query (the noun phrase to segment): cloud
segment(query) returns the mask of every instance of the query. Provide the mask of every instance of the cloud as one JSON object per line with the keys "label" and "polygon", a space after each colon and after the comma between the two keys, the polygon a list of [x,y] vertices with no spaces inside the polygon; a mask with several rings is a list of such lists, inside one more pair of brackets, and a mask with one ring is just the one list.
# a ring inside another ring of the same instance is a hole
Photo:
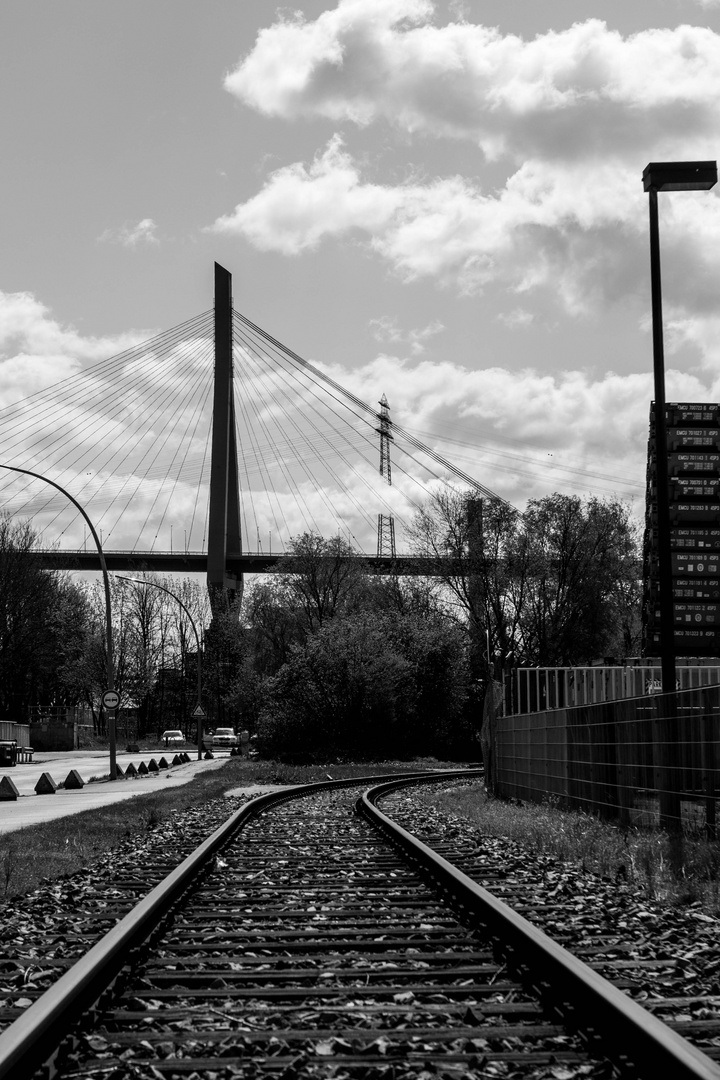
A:
{"label": "cloud", "polygon": [[131,331],[121,335],[100,337],[82,336],[74,327],[63,325],[53,318],[50,310],[30,292],[0,292],[0,387],[0,407],[33,393],[75,373],[85,364],[125,350],[149,336],[148,331]]}
{"label": "cloud", "polygon": [[344,151],[341,137],[336,135],[330,140],[325,149],[308,167],[299,162],[276,170],[258,195],[237,206],[232,214],[218,218],[210,229],[215,232],[241,234],[260,250],[273,250],[290,256],[315,247],[328,236],[343,234],[352,229],[361,229],[373,233],[382,229],[402,199],[402,195],[391,188],[362,183],[353,159]]}
{"label": "cloud", "polygon": [[115,243],[131,249],[141,245],[155,245],[160,243],[156,235],[157,225],[150,217],[140,220],[135,226],[126,224],[116,229],[107,229],[98,237],[98,241]]}
{"label": "cloud", "polygon": [[521,308],[514,308],[511,312],[497,314],[497,319],[506,326],[511,329],[528,326],[534,321],[534,317],[533,313]]}
{"label": "cloud", "polygon": [[[93,521],[109,536],[111,529],[105,516],[123,484],[132,493],[134,482],[126,432],[118,419],[132,409],[133,384],[126,382],[120,389],[118,371],[128,350],[151,336],[150,331],[132,331],[115,336],[88,336],[54,318],[49,308],[29,292],[0,293],[0,439],[2,460],[52,477],[92,510]],[[32,517],[34,529],[47,529],[48,543],[62,533],[65,546],[82,545],[83,525],[68,500],[47,485],[3,470],[1,478],[3,507],[19,517]],[[155,490],[151,479],[127,506],[115,506],[116,526],[125,531],[125,546],[153,507]],[[93,365],[118,355],[122,358],[110,369]],[[162,430],[149,440],[154,453],[161,444]],[[110,467],[103,464],[120,449]],[[163,404],[170,399],[163,385]],[[146,394],[151,381],[145,371]],[[137,453],[140,440],[136,439],[132,451]]]}
{"label": "cloud", "polygon": [[[583,166],[567,163],[561,170],[535,160],[520,166],[500,191],[486,194],[478,183],[457,175],[395,185],[365,181],[359,166],[336,134],[308,166],[298,162],[272,172],[259,192],[211,225],[213,231],[242,236],[260,250],[295,256],[315,249],[325,240],[357,237],[389,263],[396,274],[408,281],[430,276],[467,294],[480,291],[491,281],[523,295],[548,285],[565,311],[576,314],[598,309],[603,304],[623,301],[648,287],[647,197],[632,170],[609,163],[595,167],[590,183]],[[677,303],[693,308],[715,305],[714,284],[720,270],[720,201],[712,193],[663,196],[663,247],[668,267],[667,286],[675,292]]]}
{"label": "cloud", "polygon": [[[584,371],[567,371],[553,375],[530,368],[515,373],[499,367],[471,370],[453,362],[412,361],[385,353],[353,373],[336,366],[325,370],[360,398],[368,401],[381,385],[391,405],[394,425],[408,429],[486,486],[517,506],[556,490],[585,494],[589,492],[633,500],[639,517],[644,514],[644,482],[649,424],[649,404],[653,396],[652,373],[623,375],[613,371],[596,378]],[[668,365],[666,379],[668,400],[720,401],[720,377],[702,379]],[[402,470],[415,467],[402,453],[403,439],[396,431],[392,449],[393,481],[402,484]]]}
{"label": "cloud", "polygon": [[597,18],[579,22],[562,31],[549,31],[529,40],[482,25],[462,21],[433,25],[434,6],[425,0],[396,0],[386,3],[364,0],[342,0],[311,23],[300,16],[284,17],[260,33],[252,50],[225,79],[225,88],[245,104],[267,115],[290,119],[319,117],[364,126],[381,119],[406,132],[471,140],[491,159],[507,155],[519,161],[536,154],[573,160],[590,154],[634,157],[653,145],[678,148],[715,137],[718,125],[714,103],[720,93],[720,37],[708,28],[684,25],[671,29],[649,29],[624,37]]}
{"label": "cloud", "polygon": [[389,316],[383,316],[376,319],[371,319],[370,324],[375,340],[382,343],[405,344],[409,347],[411,354],[415,356],[425,352],[426,342],[432,337],[442,332],[445,328],[439,320],[435,320],[424,327],[403,331],[399,326],[396,318]]}
{"label": "cloud", "polygon": [[[565,314],[598,318],[611,304],[630,305],[642,313],[648,306],[647,200],[639,179],[648,160],[713,158],[720,138],[720,118],[714,105],[720,94],[720,36],[707,27],[684,25],[623,35],[594,18],[526,39],[468,20],[472,7],[458,1],[449,8],[453,20],[441,25],[436,6],[427,0],[342,0],[310,21],[299,14],[282,16],[259,34],[252,49],[225,78],[226,89],[251,109],[284,120],[323,119],[342,126],[313,158],[274,168],[256,193],[209,228],[242,237],[260,250],[296,257],[330,242],[355,244],[382,259],[403,282],[432,279],[467,296],[491,288],[511,293],[510,312],[529,312],[533,295],[541,291]],[[720,361],[711,345],[717,307],[716,283],[720,270],[720,200],[714,192],[661,197],[661,230],[665,300],[677,324],[670,341],[712,368]],[[442,138],[463,141],[499,162],[488,185],[475,163],[462,175],[417,170],[400,181],[383,168],[385,156],[354,155],[348,147],[348,130],[380,123],[421,153]],[[520,325],[525,315],[502,315],[507,325]]]}

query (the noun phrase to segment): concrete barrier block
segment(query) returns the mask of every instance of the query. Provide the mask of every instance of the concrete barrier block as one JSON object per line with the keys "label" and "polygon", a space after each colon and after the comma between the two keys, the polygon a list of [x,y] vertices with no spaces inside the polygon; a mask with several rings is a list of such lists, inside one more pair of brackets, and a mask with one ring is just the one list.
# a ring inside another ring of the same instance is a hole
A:
{"label": "concrete barrier block", "polygon": [[55,794],[58,786],[48,772],[44,772],[39,779],[34,789],[37,795],[50,794]]}
{"label": "concrete barrier block", "polygon": [[116,762],[116,778],[120,778],[124,777],[125,773],[121,765]]}
{"label": "concrete barrier block", "polygon": [[81,789],[85,783],[77,770],[73,769],[68,774],[63,785],[67,789]]}
{"label": "concrete barrier block", "polygon": [[207,760],[214,759],[214,754],[209,750],[207,750],[204,755],[204,759]]}
{"label": "concrete barrier block", "polygon": [[159,769],[165,769],[169,768],[169,764],[164,756],[159,760],[158,765]]}
{"label": "concrete barrier block", "polygon": [[172,761],[172,766],[177,766],[183,764],[184,759],[180,754],[175,754]]}
{"label": "concrete barrier block", "polygon": [[137,769],[137,775],[148,775],[148,767],[145,762],[141,762]]}
{"label": "concrete barrier block", "polygon": [[149,772],[159,772],[159,767],[157,763],[154,758],[149,761],[147,768]]}
{"label": "concrete barrier block", "polygon": [[125,770],[125,777],[135,777],[138,771],[135,765],[131,761],[127,766]]}
{"label": "concrete barrier block", "polygon": [[16,786],[10,777],[4,775],[0,780],[0,800],[18,800],[19,792]]}

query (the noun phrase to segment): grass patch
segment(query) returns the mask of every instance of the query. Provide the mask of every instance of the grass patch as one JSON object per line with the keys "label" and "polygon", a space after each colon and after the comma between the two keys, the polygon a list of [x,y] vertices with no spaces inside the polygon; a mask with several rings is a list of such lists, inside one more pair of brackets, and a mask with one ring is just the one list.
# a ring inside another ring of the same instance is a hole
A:
{"label": "grass patch", "polygon": [[676,905],[698,904],[708,913],[720,916],[720,844],[704,838],[699,831],[688,830],[679,840],[658,830],[620,828],[591,815],[561,809],[552,803],[519,805],[491,798],[477,785],[420,793],[421,798],[446,813],[453,814],[470,822],[484,835],[509,839],[536,853],[549,854],[583,871],[589,871],[613,880],[630,883],[646,898]]}
{"label": "grass patch", "polygon": [[222,766],[197,775],[185,785],[134,797],[117,803],[0,835],[0,899],[24,895],[47,881],[82,870],[99,857],[168,820],[172,815],[201,805],[221,796],[231,788],[261,784],[298,784],[329,779],[341,779],[435,768],[454,768],[456,763],[443,763],[428,759],[404,762],[316,765],[287,765],[273,761],[248,760],[230,756]]}

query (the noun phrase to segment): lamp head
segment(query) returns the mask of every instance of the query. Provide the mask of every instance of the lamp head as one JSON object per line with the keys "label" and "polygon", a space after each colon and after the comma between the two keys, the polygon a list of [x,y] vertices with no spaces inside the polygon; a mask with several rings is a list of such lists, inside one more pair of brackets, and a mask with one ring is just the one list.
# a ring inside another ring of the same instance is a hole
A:
{"label": "lamp head", "polygon": [[643,172],[643,180],[644,190],[671,191],[710,190],[716,183],[718,178],[717,161],[694,161],[690,162],[650,162]]}

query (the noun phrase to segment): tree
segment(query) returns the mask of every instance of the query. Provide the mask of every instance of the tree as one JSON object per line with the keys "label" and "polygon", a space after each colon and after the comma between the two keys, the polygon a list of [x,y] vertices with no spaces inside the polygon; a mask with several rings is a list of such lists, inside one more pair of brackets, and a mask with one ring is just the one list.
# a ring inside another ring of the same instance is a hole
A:
{"label": "tree", "polygon": [[270,576],[261,582],[255,582],[246,589],[243,600],[243,615],[247,628],[256,670],[262,676],[275,674],[289,659],[291,646],[301,641],[305,635],[305,617],[295,589],[283,573]]}
{"label": "tree", "polygon": [[352,547],[339,535],[328,540],[317,534],[309,532],[291,540],[290,553],[281,572],[289,593],[295,600],[304,618],[306,632],[313,633],[347,605],[354,592],[361,588],[366,569]]}
{"label": "tree", "polygon": [[[167,726],[183,726],[189,735],[189,715],[196,703],[197,642],[188,617],[178,599],[188,608],[200,634],[209,611],[207,594],[195,583],[145,574],[142,581],[128,581],[112,575],[110,584],[113,624],[114,682],[123,706],[137,710],[139,736],[160,732]],[[105,599],[101,583],[95,582],[86,587],[89,627],[83,651],[75,666],[74,677],[77,690],[92,710],[97,730],[104,731],[99,701],[107,684],[105,630]],[[195,663],[186,664],[189,653],[195,654]]]}
{"label": "tree", "polygon": [[293,648],[289,659],[274,678],[265,681],[266,699],[260,719],[259,730],[263,752],[301,755],[374,757],[385,756],[408,756],[434,752],[461,743],[463,708],[468,690],[463,635],[443,619],[429,620],[418,616],[408,617],[396,612],[361,612],[336,617]]}
{"label": "tree", "polygon": [[233,604],[227,612],[214,610],[212,621],[205,634],[205,659],[203,680],[208,702],[208,724],[235,726],[239,719],[237,711],[238,700],[236,692],[237,676],[243,664],[248,649],[247,632],[238,619],[237,609]]}
{"label": "tree", "polygon": [[434,493],[428,502],[416,512],[408,532],[412,551],[417,557],[430,560],[431,570],[444,587],[451,613],[468,634],[470,646],[470,661],[475,692],[475,706],[479,714],[485,686],[490,676],[489,659],[502,665],[513,656],[516,645],[518,621],[525,580],[525,562],[522,545],[517,542],[522,520],[519,511],[499,500],[478,498],[476,493],[457,490],[446,486]]}
{"label": "tree", "polygon": [[622,640],[621,610],[626,609],[632,582],[637,580],[639,572],[637,527],[632,522],[628,507],[616,500],[589,499],[585,504],[579,497],[556,494],[540,500],[531,500],[523,516],[522,546],[527,566],[527,582],[519,609],[518,632],[518,652],[527,662],[542,666],[563,666],[583,663],[611,653]]}
{"label": "tree", "polygon": [[536,665],[567,665],[637,648],[639,617],[639,564],[637,531],[627,506],[616,500],[582,499],[558,494],[531,501],[523,514],[498,500],[484,499],[479,506],[475,494],[446,488],[438,491],[416,515],[409,531],[413,553],[428,559],[448,593],[450,608],[471,637],[473,675],[483,692],[491,675],[486,656],[498,667],[517,662]]}
{"label": "tree", "polygon": [[76,649],[82,629],[82,607],[74,588],[66,576],[41,569],[34,553],[38,539],[29,522],[14,522],[8,514],[0,514],[0,715],[12,720],[25,719],[30,704],[49,704],[63,697],[61,670]]}

